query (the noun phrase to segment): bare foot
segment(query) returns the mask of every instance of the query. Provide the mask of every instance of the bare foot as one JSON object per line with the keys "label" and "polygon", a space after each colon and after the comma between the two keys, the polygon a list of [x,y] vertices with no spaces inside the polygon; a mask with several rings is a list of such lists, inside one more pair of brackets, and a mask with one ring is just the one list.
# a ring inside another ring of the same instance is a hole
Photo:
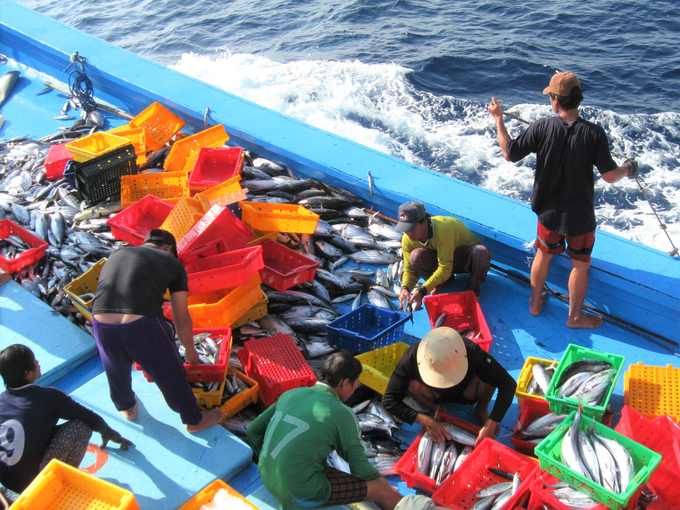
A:
{"label": "bare foot", "polygon": [[567,326],[571,328],[578,329],[592,329],[600,327],[603,323],[603,317],[598,315],[582,314],[580,316],[573,318],[570,317],[567,321]]}
{"label": "bare foot", "polygon": [[121,414],[128,420],[134,420],[137,416],[137,408],[136,404],[130,409],[121,411]]}
{"label": "bare foot", "polygon": [[221,423],[224,417],[223,412],[218,408],[216,407],[209,410],[203,412],[201,420],[198,424],[194,425],[186,425],[186,430],[190,433],[196,433]]}
{"label": "bare foot", "polygon": [[477,405],[475,408],[474,413],[475,417],[480,424],[483,425],[488,421],[489,415],[488,410],[485,406]]}
{"label": "bare foot", "polygon": [[544,304],[547,298],[547,292],[542,292],[539,298],[538,303],[534,303],[530,296],[530,314],[533,316],[538,316],[541,312]]}

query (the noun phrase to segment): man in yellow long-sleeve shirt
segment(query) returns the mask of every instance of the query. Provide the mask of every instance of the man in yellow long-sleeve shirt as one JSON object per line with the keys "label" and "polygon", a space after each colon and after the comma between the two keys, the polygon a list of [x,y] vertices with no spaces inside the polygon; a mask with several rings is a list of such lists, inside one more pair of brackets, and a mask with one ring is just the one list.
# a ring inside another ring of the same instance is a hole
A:
{"label": "man in yellow long-sleeve shirt", "polygon": [[[449,217],[428,215],[422,203],[416,202],[407,202],[399,207],[398,216],[399,220],[396,229],[404,233],[402,244],[404,267],[401,292],[398,300],[403,308],[403,300],[414,303],[414,310],[420,310],[424,296],[437,290],[460,273],[469,273],[470,277],[467,284],[467,289],[472,290],[479,296],[481,283],[485,281],[490,266],[491,254],[459,219]],[[417,285],[421,276],[426,281],[421,285]]]}

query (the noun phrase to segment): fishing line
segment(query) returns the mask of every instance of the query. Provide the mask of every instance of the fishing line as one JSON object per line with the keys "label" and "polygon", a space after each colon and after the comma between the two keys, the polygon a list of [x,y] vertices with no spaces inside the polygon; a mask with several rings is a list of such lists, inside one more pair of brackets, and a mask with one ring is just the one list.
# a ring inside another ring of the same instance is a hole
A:
{"label": "fishing line", "polygon": [[[638,176],[633,179],[635,179],[640,191],[649,205],[659,224],[659,227],[663,230],[673,249],[668,254],[672,257],[680,255],[678,249],[673,242],[667,230],[667,225],[663,223],[646,193]],[[523,119],[516,115],[507,112],[503,112],[504,115],[524,123],[531,125],[532,122]],[[612,152],[612,156],[613,156],[625,159],[633,159],[618,153]]]}
{"label": "fishing line", "polygon": [[97,105],[94,99],[94,89],[90,79],[86,76],[85,65],[86,59],[76,52],[70,58],[71,64],[64,70],[66,71],[73,66],[74,70],[69,75],[69,87],[71,95],[76,100],[87,114],[97,109]]}

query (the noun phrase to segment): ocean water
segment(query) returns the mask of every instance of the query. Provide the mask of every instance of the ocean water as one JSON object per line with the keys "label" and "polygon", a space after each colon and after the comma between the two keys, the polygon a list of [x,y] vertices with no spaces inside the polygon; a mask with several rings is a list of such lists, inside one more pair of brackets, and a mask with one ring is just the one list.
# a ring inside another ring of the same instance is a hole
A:
{"label": "ocean water", "polygon": [[[586,90],[580,115],[603,126],[609,135],[612,152],[638,159],[645,198],[633,179],[610,185],[597,178],[596,206],[599,228],[668,252],[672,247],[659,224],[664,223],[674,243],[680,247],[680,57],[680,24],[676,0],[599,0],[595,2],[521,0],[514,2],[495,0],[368,0],[336,1],[250,0],[181,2],[177,0],[73,0],[67,3],[50,0],[19,0],[24,5],[105,40],[249,100],[386,153],[528,203],[535,161],[531,156],[516,164],[505,162],[498,148],[494,123],[486,108],[492,96],[502,99],[505,110],[529,121],[552,114],[542,90],[556,71],[574,71]],[[507,125],[512,137],[526,128],[526,124],[508,118]],[[79,52],[87,58],[86,47]]]}

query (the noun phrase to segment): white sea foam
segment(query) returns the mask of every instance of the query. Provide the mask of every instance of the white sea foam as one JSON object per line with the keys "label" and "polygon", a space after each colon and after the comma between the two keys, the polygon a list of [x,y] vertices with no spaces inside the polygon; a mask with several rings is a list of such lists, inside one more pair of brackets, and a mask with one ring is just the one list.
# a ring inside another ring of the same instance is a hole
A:
{"label": "white sea foam", "polygon": [[[494,124],[484,104],[450,97],[440,97],[414,89],[407,77],[408,69],[395,64],[365,64],[358,61],[319,61],[307,60],[279,63],[263,56],[236,54],[224,50],[213,56],[184,54],[175,69],[253,102],[378,150],[528,203],[532,187],[535,159],[532,155],[517,164],[504,161],[497,144]],[[607,130],[614,152],[635,155],[640,164],[641,181],[648,196],[676,245],[680,243],[680,116],[676,113],[622,115],[585,106],[581,109],[583,117],[600,124]],[[633,180],[625,179],[614,185],[606,184],[599,176],[596,180],[596,209],[598,224],[601,229],[668,252],[672,248],[652,211]],[[505,109],[530,122],[552,113],[547,104],[504,105]],[[513,137],[526,128],[526,124],[508,119],[509,132]]]}

